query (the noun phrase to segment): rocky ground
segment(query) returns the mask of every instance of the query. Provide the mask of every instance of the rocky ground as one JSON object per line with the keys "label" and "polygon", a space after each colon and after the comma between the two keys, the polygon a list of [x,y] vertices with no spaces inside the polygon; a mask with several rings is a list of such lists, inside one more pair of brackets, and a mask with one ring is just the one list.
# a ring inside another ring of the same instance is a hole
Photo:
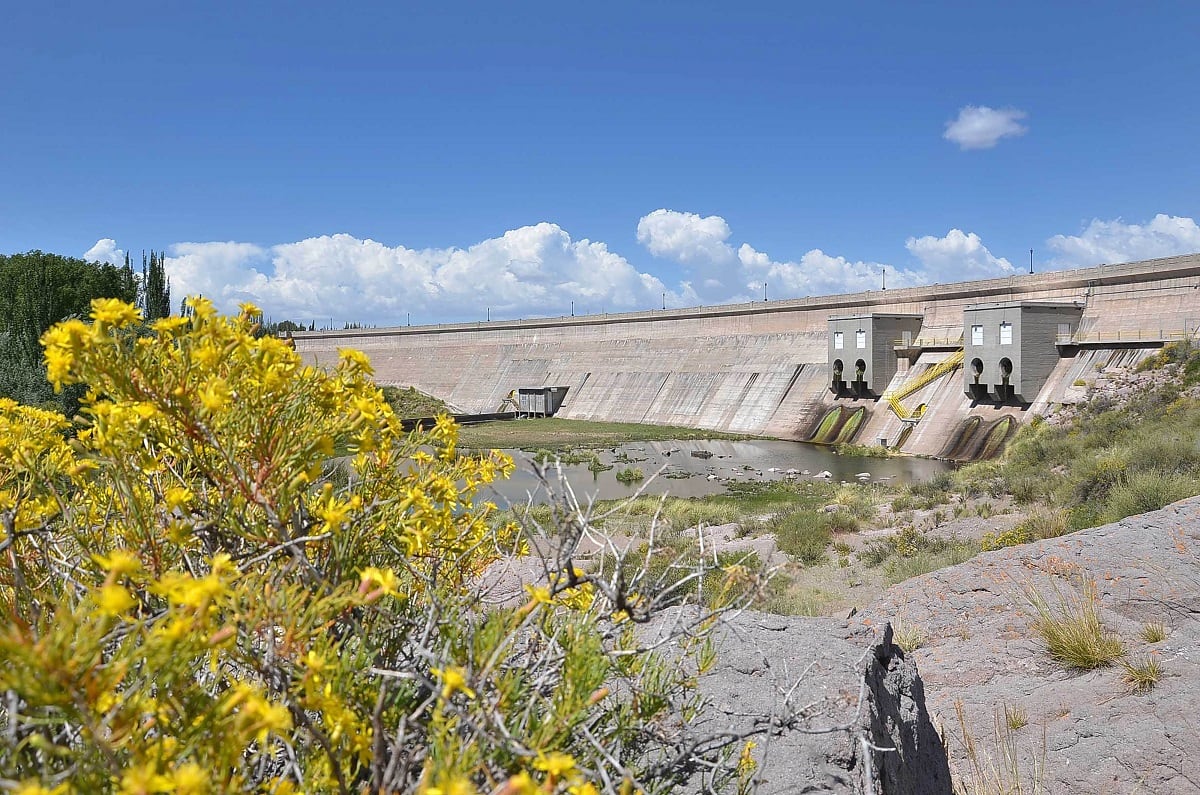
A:
{"label": "rocky ground", "polygon": [[[1194,752],[1200,701],[1200,498],[1192,498],[1158,511],[1046,541],[985,553],[968,562],[896,585],[866,611],[865,625],[902,617],[908,629],[925,637],[913,655],[923,678],[929,710],[947,735],[951,766],[964,778],[972,768],[956,712],[960,703],[968,732],[979,745],[984,769],[1004,770],[1003,741],[1010,738],[1018,754],[1025,792],[1040,778],[1045,792],[1133,793],[1200,793],[1200,761]],[[1146,693],[1133,693],[1119,664],[1087,672],[1070,671],[1050,658],[1030,624],[1034,613],[1026,589],[1035,589],[1057,604],[1056,592],[1075,599],[1090,581],[1096,583],[1104,625],[1123,639],[1129,660],[1157,659],[1164,670],[1161,680]],[[1162,622],[1167,628],[1166,640],[1150,644],[1138,637],[1148,622]],[[1028,724],[1008,732],[1007,713],[1027,716]]]}

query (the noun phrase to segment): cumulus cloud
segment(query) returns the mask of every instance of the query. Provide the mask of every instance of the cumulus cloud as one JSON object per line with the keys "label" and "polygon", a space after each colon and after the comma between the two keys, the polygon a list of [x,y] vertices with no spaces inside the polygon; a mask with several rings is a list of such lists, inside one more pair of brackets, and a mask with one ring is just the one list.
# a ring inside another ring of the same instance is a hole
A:
{"label": "cumulus cloud", "polygon": [[1129,224],[1120,219],[1106,220],[1093,219],[1079,235],[1056,235],[1048,240],[1048,244],[1058,255],[1054,260],[1055,265],[1061,267],[1079,267],[1107,263],[1118,263],[1200,252],[1200,227],[1193,218],[1159,214],[1145,224]]}
{"label": "cumulus cloud", "polygon": [[943,237],[926,236],[907,238],[905,247],[920,262],[925,279],[936,282],[950,282],[1001,276],[1015,272],[1015,268],[1007,259],[994,256],[983,243],[980,237],[974,232],[966,233],[954,227]]}
{"label": "cumulus cloud", "polygon": [[813,249],[802,255],[798,261],[777,261],[748,244],[742,244],[738,251],[738,257],[742,266],[747,288],[761,290],[764,281],[776,290],[776,297],[795,297],[877,289],[883,286],[884,272],[886,268],[888,287],[902,287],[922,283],[922,277],[918,274],[876,262],[852,261],[844,257],[831,255],[819,249]]}
{"label": "cumulus cloud", "polygon": [[949,279],[947,275],[970,273],[989,275],[1011,269],[1007,261],[992,256],[976,235],[954,230],[944,238],[909,239],[909,249],[918,255],[924,270],[901,269],[881,262],[854,260],[813,248],[796,260],[776,259],[745,241],[735,248],[730,242],[733,232],[724,218],[663,209],[645,215],[638,223],[638,240],[654,255],[669,258],[688,266],[693,274],[702,277],[685,283],[685,288],[699,299],[713,302],[761,300],[765,282],[768,299],[879,289],[883,286],[885,270],[887,286],[896,288]]}
{"label": "cumulus cloud", "polygon": [[1012,108],[995,109],[985,106],[968,106],[961,108],[957,118],[947,123],[943,137],[959,146],[962,150],[985,149],[994,147],[1002,138],[1021,136],[1029,129],[1018,122],[1027,116],[1026,112]]}
{"label": "cumulus cloud", "polygon": [[637,238],[653,255],[671,259],[684,264],[700,265],[727,264],[735,261],[735,252],[726,242],[731,235],[731,229],[724,218],[714,215],[705,217],[689,212],[682,212],[666,209],[658,209],[642,217],[639,221],[637,229]]}
{"label": "cumulus cloud", "polygon": [[555,315],[569,312],[573,300],[576,313],[644,309],[658,305],[665,292],[670,305],[681,305],[690,299],[685,289],[670,290],[656,276],[640,272],[601,242],[574,239],[556,224],[542,223],[516,229],[466,248],[411,249],[344,234],[321,236],[265,248],[242,242],[179,243],[168,248],[166,268],[174,298],[197,293],[211,298],[222,309],[231,312],[239,301],[253,300],[275,319],[352,321],[382,325],[404,323],[410,312],[414,322],[483,319],[490,307],[492,317]]}
{"label": "cumulus cloud", "polygon": [[125,251],[117,247],[115,240],[110,238],[102,238],[83,255],[83,259],[92,262],[99,262],[120,265],[124,263]]}

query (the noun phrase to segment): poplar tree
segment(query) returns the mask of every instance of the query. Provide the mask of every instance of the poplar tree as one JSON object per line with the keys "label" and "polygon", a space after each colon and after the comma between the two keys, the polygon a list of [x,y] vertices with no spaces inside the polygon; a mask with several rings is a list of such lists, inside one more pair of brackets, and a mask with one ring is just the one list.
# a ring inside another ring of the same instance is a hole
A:
{"label": "poplar tree", "polygon": [[169,280],[166,276],[164,267],[165,253],[151,250],[148,262],[144,251],[143,255],[142,280],[142,306],[146,320],[151,321],[169,316],[171,311]]}

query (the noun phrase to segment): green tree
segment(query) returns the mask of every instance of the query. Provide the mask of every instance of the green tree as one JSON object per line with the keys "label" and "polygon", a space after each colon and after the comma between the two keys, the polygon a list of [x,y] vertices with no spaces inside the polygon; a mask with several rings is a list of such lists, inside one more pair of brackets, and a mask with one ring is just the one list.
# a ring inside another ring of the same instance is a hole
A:
{"label": "green tree", "polygon": [[39,340],[42,334],[54,324],[66,318],[87,316],[92,298],[117,298],[127,301],[136,300],[137,286],[130,265],[120,268],[110,264],[92,262],[34,250],[23,254],[0,255],[0,397],[7,397],[29,404],[57,403],[59,410],[73,415],[82,387],[71,387],[57,396],[46,381]]}
{"label": "green tree", "polygon": [[165,273],[165,253],[151,250],[148,261],[143,251],[142,282],[142,305],[146,321],[151,321],[169,316],[171,311],[169,280]]}

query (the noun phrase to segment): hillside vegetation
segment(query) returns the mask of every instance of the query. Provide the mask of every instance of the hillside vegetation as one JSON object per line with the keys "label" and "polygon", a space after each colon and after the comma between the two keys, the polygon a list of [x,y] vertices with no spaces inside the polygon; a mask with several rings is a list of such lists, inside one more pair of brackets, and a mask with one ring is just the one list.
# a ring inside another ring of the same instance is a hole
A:
{"label": "hillside vegetation", "polygon": [[1155,380],[1120,402],[1099,395],[1076,409],[1069,422],[1058,424],[1035,422],[1021,429],[999,460],[966,466],[953,477],[954,486],[961,494],[1011,495],[1030,515],[1008,538],[994,539],[993,544],[1019,543],[1104,524],[1156,509],[1200,492],[1200,401],[1195,388],[1200,382],[1200,349],[1176,342],[1142,363],[1142,370],[1163,370]]}

